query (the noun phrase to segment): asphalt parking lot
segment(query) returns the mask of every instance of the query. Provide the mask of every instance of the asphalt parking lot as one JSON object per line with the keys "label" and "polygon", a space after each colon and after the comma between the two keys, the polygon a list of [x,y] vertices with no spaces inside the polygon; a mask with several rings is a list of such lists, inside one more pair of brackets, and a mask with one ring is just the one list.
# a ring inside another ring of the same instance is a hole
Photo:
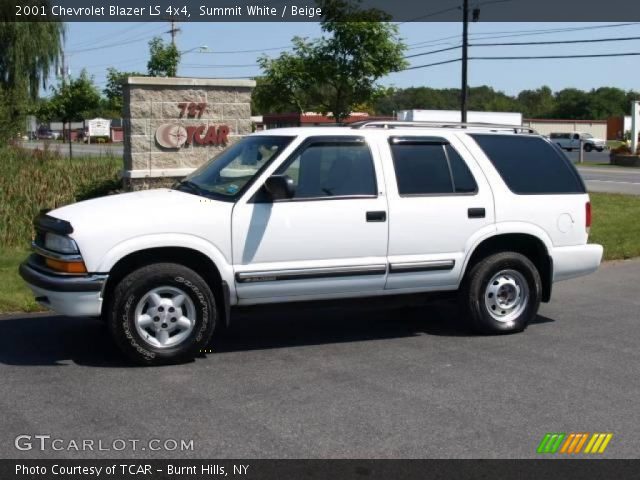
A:
{"label": "asphalt parking lot", "polygon": [[[475,457],[492,458],[535,457],[536,448],[545,432],[612,432],[614,436],[604,457],[637,457],[640,446],[640,349],[640,298],[638,291],[640,260],[604,264],[595,275],[555,285],[553,302],[542,307],[539,317],[524,334],[490,337],[472,336],[452,306],[441,302],[426,306],[313,309],[239,314],[231,330],[212,344],[214,352],[185,365],[157,368],[133,368],[124,364],[98,321],[43,315],[19,315],[0,318],[0,406],[1,458],[112,458],[116,457],[225,458],[430,458]],[[182,439],[195,441],[190,452],[108,451],[16,451],[13,438],[21,434],[47,434],[65,441],[91,439],[110,445],[114,439]]]}
{"label": "asphalt parking lot", "polygon": [[611,168],[605,167],[586,167],[579,166],[578,169],[587,187],[588,191],[593,192],[601,192],[616,193],[634,195],[640,195],[640,169],[636,168],[615,167]]}

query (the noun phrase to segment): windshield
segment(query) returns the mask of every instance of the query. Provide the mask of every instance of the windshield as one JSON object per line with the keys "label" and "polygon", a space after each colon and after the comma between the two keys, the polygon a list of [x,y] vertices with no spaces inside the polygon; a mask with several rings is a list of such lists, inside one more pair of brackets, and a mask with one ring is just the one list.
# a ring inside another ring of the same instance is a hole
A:
{"label": "windshield", "polygon": [[593,138],[593,135],[589,133],[585,133],[581,136],[584,138]]}
{"label": "windshield", "polygon": [[196,194],[221,198],[232,198],[238,195],[251,180],[274,158],[282,152],[294,137],[274,136],[248,136],[228,148],[193,172],[177,185],[176,189]]}

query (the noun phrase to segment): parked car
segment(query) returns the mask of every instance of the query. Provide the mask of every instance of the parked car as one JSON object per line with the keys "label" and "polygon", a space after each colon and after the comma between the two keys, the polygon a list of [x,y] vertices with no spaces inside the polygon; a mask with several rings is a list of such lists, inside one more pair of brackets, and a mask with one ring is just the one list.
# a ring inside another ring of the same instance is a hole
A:
{"label": "parked car", "polygon": [[37,139],[42,140],[56,140],[60,138],[60,134],[57,132],[47,129],[43,129],[45,130],[38,130],[37,135]]}
{"label": "parked car", "polygon": [[567,133],[551,133],[549,137],[552,142],[556,143],[559,147],[568,151],[572,151],[574,149],[580,149],[580,144],[582,139],[584,151],[588,152],[595,150],[601,152],[607,147],[606,140],[597,138],[588,133],[578,132],[569,132]]}
{"label": "parked car", "polygon": [[247,136],[171,188],[134,192],[79,202],[36,217],[33,253],[19,269],[40,304],[64,315],[100,317],[106,321],[116,343],[131,359],[148,365],[189,360],[208,344],[216,329],[229,323],[231,309],[247,305],[438,292],[458,292],[459,304],[478,332],[497,334],[523,331],[536,315],[540,302],[550,301],[553,283],[594,272],[600,264],[603,247],[587,243],[591,220],[590,200],[578,172],[558,147],[538,135],[512,126],[423,126],[419,123],[366,122],[349,127],[272,129]]}

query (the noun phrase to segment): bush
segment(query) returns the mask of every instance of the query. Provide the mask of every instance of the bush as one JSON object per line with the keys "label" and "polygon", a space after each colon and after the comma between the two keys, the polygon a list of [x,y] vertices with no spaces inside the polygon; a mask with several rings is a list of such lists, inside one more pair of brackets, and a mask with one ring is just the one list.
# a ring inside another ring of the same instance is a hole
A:
{"label": "bush", "polygon": [[62,156],[58,150],[45,149],[32,151],[10,146],[0,148],[0,248],[29,246],[33,234],[32,219],[42,209],[52,209],[71,203],[113,193],[120,188],[118,173],[122,166],[122,159],[114,156],[77,158],[69,159]]}

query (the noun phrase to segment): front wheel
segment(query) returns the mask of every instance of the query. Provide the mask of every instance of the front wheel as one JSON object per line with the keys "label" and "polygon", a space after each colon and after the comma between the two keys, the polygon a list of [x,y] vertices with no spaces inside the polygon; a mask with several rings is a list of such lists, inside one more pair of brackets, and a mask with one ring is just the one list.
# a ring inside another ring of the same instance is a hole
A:
{"label": "front wheel", "polygon": [[129,274],[116,286],[109,310],[108,323],[114,340],[127,356],[137,363],[151,365],[178,363],[190,360],[204,348],[210,340],[214,330],[217,316],[215,299],[207,283],[194,271],[181,265],[169,263],[159,263],[143,267]]}
{"label": "front wheel", "polygon": [[584,151],[587,152],[591,152],[593,150],[593,146],[590,144],[585,144],[584,147]]}
{"label": "front wheel", "polygon": [[492,255],[484,259],[474,266],[468,274],[461,290],[461,300],[471,324],[475,331],[488,334],[513,333],[523,331],[537,314],[541,298],[541,282],[539,272],[533,263],[524,255],[514,252],[505,252]]}

